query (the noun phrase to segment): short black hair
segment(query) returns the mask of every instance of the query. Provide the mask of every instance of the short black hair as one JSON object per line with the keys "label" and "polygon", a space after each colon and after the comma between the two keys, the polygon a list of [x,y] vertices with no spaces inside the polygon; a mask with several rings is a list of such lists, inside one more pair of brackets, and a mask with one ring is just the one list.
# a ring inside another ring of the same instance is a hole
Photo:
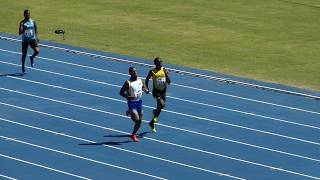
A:
{"label": "short black hair", "polygon": [[24,10],[24,14],[26,14],[28,11],[30,14],[30,10],[29,9],[25,9],[27,10]]}
{"label": "short black hair", "polygon": [[133,66],[132,66],[130,67],[129,68],[129,72],[134,71],[132,70],[137,69]]}
{"label": "short black hair", "polygon": [[158,62],[162,61],[160,57],[156,57],[154,60],[154,63],[158,61],[160,61]]}

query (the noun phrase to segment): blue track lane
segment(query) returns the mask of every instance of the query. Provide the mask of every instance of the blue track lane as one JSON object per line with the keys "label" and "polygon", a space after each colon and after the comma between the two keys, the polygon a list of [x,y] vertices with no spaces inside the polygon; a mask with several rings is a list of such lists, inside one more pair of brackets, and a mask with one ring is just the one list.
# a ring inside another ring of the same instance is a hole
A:
{"label": "blue track lane", "polygon": [[[169,86],[166,108],[162,113],[157,126],[158,133],[151,133],[147,123],[150,120],[155,103],[151,95],[144,95],[144,121],[139,132],[141,136],[139,144],[132,142],[128,136],[134,124],[124,114],[127,107],[125,100],[119,96],[119,90],[125,80],[129,78],[127,70],[130,64],[88,57],[41,47],[41,54],[36,60],[35,69],[27,68],[27,75],[17,76],[20,71],[20,43],[0,40],[0,85],[0,154],[55,169],[51,170],[1,156],[0,173],[19,179],[79,179],[83,178],[96,179],[248,179],[320,179],[320,106],[319,101],[306,98],[197,78],[171,73],[173,84]],[[296,89],[280,85],[266,84],[274,87],[314,94],[320,93]],[[142,66],[137,66],[139,75],[144,78],[150,69]],[[195,72],[207,74],[211,73],[190,69]],[[135,58],[134,60],[145,63],[149,62]],[[170,68],[183,69],[169,64]],[[262,82],[253,82],[262,85],[267,85]],[[125,56],[113,55],[122,58]]]}

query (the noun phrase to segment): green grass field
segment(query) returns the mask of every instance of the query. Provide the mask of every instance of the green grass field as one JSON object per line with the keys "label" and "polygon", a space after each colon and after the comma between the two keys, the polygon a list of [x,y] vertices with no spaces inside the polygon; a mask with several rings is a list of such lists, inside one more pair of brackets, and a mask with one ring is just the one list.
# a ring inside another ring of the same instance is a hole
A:
{"label": "green grass field", "polygon": [[[23,9],[30,9],[32,18],[37,21],[40,39],[105,51],[149,59],[159,56],[163,58],[166,63],[187,66],[270,82],[273,82],[320,91],[320,32],[320,0],[314,0],[179,0],[68,0],[1,0],[1,9],[0,32],[17,34],[19,21],[23,19]],[[52,31],[59,28],[65,29],[67,33],[64,41]]]}

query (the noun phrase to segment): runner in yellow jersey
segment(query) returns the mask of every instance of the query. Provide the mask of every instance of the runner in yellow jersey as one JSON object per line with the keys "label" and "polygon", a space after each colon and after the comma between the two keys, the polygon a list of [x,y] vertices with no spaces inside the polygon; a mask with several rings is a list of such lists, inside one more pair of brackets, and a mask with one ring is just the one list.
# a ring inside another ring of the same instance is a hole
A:
{"label": "runner in yellow jersey", "polygon": [[154,59],[155,68],[149,71],[145,81],[146,87],[148,88],[149,79],[152,78],[153,82],[153,88],[152,93],[157,102],[157,107],[153,111],[153,117],[149,124],[153,132],[156,132],[155,125],[158,119],[162,109],[165,107],[167,84],[170,84],[171,82],[168,71],[162,66],[162,60],[158,57]]}

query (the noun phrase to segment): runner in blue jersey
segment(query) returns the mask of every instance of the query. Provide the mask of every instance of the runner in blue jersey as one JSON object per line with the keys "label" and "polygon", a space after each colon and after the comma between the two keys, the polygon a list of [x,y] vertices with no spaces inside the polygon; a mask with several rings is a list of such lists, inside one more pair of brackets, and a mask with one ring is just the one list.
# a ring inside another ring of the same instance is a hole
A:
{"label": "runner in blue jersey", "polygon": [[128,115],[130,115],[135,124],[132,133],[131,138],[134,142],[138,142],[138,139],[136,134],[140,127],[142,119],[143,114],[142,105],[142,91],[146,92],[144,93],[149,93],[148,87],[147,89],[144,82],[144,81],[141,80],[138,76],[136,68],[132,67],[129,68],[130,79],[126,81],[125,82],[122,87],[120,91],[120,95],[127,99],[128,106],[129,110],[127,112]]}
{"label": "runner in blue jersey", "polygon": [[34,58],[38,55],[40,50],[38,44],[39,40],[37,36],[37,29],[36,22],[30,18],[30,12],[29,10],[25,10],[24,13],[24,19],[20,22],[19,27],[19,35],[22,35],[22,60],[21,58],[22,64],[22,72],[25,73],[25,61],[27,54],[29,44],[30,46],[34,51],[33,55],[31,56],[30,57],[31,67],[33,67],[34,63]]}

